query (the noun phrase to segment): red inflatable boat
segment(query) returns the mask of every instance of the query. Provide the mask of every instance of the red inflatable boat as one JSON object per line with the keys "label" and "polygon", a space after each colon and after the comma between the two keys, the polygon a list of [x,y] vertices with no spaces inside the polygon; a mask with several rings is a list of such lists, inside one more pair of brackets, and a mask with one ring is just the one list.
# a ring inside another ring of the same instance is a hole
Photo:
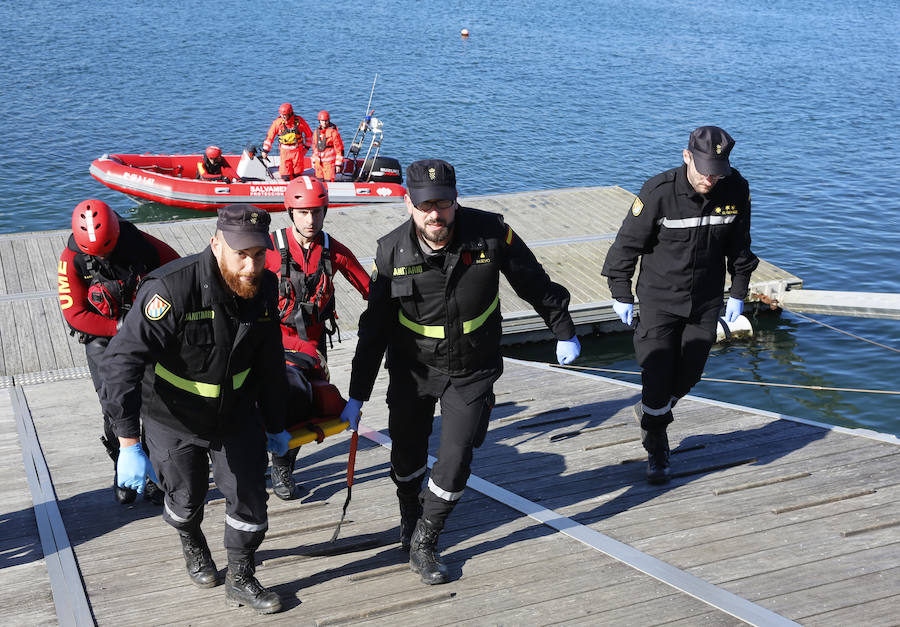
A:
{"label": "red inflatable boat", "polygon": [[[223,155],[228,165],[223,171],[233,182],[207,181],[196,178],[198,162],[203,159],[203,154],[107,154],[93,161],[90,168],[91,175],[109,188],[126,194],[139,202],[152,201],[166,205],[208,211],[233,203],[247,203],[271,211],[283,211],[283,195],[286,184],[278,175],[278,154],[272,154],[266,159],[246,151],[240,155]],[[398,160],[386,157],[345,159],[343,171],[334,182],[327,183],[330,206],[341,206],[400,201],[406,191],[402,184],[402,171]],[[315,175],[306,156],[307,174]]]}

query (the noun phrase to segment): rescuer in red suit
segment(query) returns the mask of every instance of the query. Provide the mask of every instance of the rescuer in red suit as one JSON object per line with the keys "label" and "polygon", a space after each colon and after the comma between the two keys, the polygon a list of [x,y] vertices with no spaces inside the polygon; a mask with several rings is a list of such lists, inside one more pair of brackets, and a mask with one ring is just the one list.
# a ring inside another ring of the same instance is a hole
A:
{"label": "rescuer in red suit", "polygon": [[[104,202],[90,198],[77,205],[72,216],[72,232],[58,264],[58,296],[63,315],[72,332],[85,347],[86,358],[95,390],[99,393],[101,382],[98,367],[110,340],[114,336],[130,309],[140,281],[149,272],[179,256],[170,246],[158,239],[137,229],[133,224],[121,218]],[[104,435],[101,439],[115,466],[119,452],[119,441],[104,418]],[[132,503],[137,495],[134,490],[119,487],[114,476],[113,488],[117,502],[124,504]],[[162,492],[149,480],[144,498],[161,504]]]}
{"label": "rescuer in red suit", "polygon": [[197,163],[197,178],[209,181],[220,181],[230,183],[230,179],[223,174],[223,168],[229,166],[222,156],[222,152],[220,148],[216,146],[210,146],[206,148],[203,159]]}
{"label": "rescuer in red suit", "polygon": [[[368,299],[369,277],[351,250],[322,230],[329,202],[325,185],[316,178],[301,176],[287,184],[284,204],[294,225],[271,233],[275,248],[267,252],[266,267],[279,276],[279,312],[289,380],[294,398],[290,405],[295,411],[311,402],[310,378],[323,377],[326,370],[324,359],[327,354],[324,338],[337,330],[334,294],[334,274],[340,271],[364,299]],[[296,498],[293,471],[299,448],[290,450],[285,456],[272,456],[272,484],[275,495],[284,500]]]}
{"label": "rescuer in red suit", "polygon": [[313,149],[312,162],[315,169],[316,177],[324,181],[335,181],[335,172],[340,172],[343,160],[344,146],[338,129],[330,120],[330,114],[326,109],[318,113],[319,126],[314,133],[312,145]]}
{"label": "rescuer in red suit", "polygon": [[291,103],[283,103],[279,108],[279,117],[272,122],[263,145],[261,153],[265,159],[272,147],[274,141],[277,137],[280,147],[280,158],[279,173],[284,181],[288,181],[302,174],[304,169],[304,157],[310,145],[312,133],[308,124],[302,117],[295,115]]}

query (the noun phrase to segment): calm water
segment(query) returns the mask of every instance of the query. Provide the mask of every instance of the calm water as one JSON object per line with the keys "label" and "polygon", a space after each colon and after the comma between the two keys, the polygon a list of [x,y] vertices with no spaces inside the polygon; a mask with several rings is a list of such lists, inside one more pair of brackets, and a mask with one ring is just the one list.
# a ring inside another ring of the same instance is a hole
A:
{"label": "calm water", "polygon": [[[75,203],[96,196],[138,221],[194,215],[158,207],[134,208],[129,200],[91,179],[88,164],[104,152],[195,152],[214,142],[231,153],[248,142],[260,143],[280,103],[287,100],[309,121],[324,107],[347,135],[363,114],[374,74],[379,74],[373,106],[386,123],[383,152],[406,163],[419,158],[444,157],[457,166],[462,194],[497,193],[587,185],[618,185],[635,192],[647,177],[678,164],[689,131],[698,124],[720,124],[738,140],[731,160],[750,182],[754,201],[753,248],[761,256],[803,278],[809,289],[900,292],[899,122],[900,6],[895,0],[758,2],[715,5],[684,0],[555,3],[496,0],[492,3],[399,1],[368,6],[337,0],[313,14],[283,3],[218,2],[215,12],[202,12],[198,3],[83,3],[74,7],[40,1],[0,4],[0,77],[1,233],[66,228]],[[761,320],[755,341],[715,350],[706,375],[843,387],[900,389],[900,356],[789,315]],[[697,393],[818,420],[900,433],[899,397],[760,389],[724,384],[700,384]],[[590,338],[585,363],[634,370],[629,337]],[[825,321],[897,348],[900,344],[900,323],[834,317]],[[467,41],[458,36],[463,26],[473,33]]]}

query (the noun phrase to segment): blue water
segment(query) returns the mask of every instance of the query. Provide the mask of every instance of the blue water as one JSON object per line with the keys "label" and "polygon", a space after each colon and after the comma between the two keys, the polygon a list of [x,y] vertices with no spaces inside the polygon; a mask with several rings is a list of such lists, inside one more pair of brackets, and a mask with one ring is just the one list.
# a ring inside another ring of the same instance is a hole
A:
{"label": "blue water", "polygon": [[[497,193],[588,185],[619,185],[635,193],[649,176],[678,164],[689,130],[704,123],[723,126],[738,140],[731,161],[752,184],[754,249],[759,255],[801,277],[810,289],[900,292],[900,183],[900,87],[900,5],[895,0],[702,3],[685,0],[553,3],[498,0],[489,3],[401,1],[367,4],[337,0],[311,10],[305,5],[220,1],[213,11],[204,3],[81,3],[73,7],[41,0],[0,5],[0,86],[0,153],[2,157],[0,233],[66,228],[75,203],[96,196],[139,222],[192,215],[158,206],[138,207],[88,176],[89,162],[105,152],[195,152],[213,142],[232,152],[249,142],[260,143],[280,103],[289,100],[308,121],[326,107],[347,136],[362,116],[375,72],[379,75],[373,106],[386,123],[383,152],[406,164],[418,158],[442,157],[456,164],[462,195]],[[760,320],[755,342],[716,349],[708,365],[707,376],[861,388],[900,389],[900,355],[788,315]],[[702,383],[696,393],[809,418],[900,433],[898,397],[851,393],[819,393]],[[590,338],[584,363],[634,369],[628,338]],[[900,322],[830,317],[828,323],[900,348]],[[464,26],[472,33],[467,41],[458,36]]]}

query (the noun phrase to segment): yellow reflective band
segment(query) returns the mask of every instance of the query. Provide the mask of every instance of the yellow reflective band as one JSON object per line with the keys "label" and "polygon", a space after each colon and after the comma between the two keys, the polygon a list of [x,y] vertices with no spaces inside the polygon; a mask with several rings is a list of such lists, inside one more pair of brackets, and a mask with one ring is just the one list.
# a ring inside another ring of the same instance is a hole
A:
{"label": "yellow reflective band", "polygon": [[[445,339],[445,331],[443,326],[422,325],[409,320],[400,309],[398,313],[400,323],[414,332],[425,337],[440,339]],[[493,301],[485,311],[477,317],[468,321],[464,321],[462,325],[463,334],[467,334],[473,332],[482,326],[499,305],[499,292],[495,297]]]}
{"label": "yellow reflective band", "polygon": [[420,335],[431,338],[442,339],[445,337],[444,326],[429,326],[417,324],[410,320],[403,314],[402,309],[398,313],[400,323],[414,332]]}
{"label": "yellow reflective band", "polygon": [[249,368],[233,376],[233,390],[239,389],[244,383],[251,369]]}
{"label": "yellow reflective band", "polygon": [[194,381],[180,377],[168,370],[159,363],[156,363],[154,370],[157,375],[174,386],[178,388],[202,397],[211,398],[218,398],[220,391],[220,386],[216,384],[211,384]]}
{"label": "yellow reflective band", "polygon": [[498,293],[490,306],[479,316],[471,320],[463,322],[463,333],[466,334],[473,332],[483,325],[484,323],[497,307],[499,304],[499,293]]}
{"label": "yellow reflective band", "polygon": [[508,228],[508,229],[505,241],[506,244],[509,245],[511,244],[513,236],[513,232],[511,228],[507,224]]}

